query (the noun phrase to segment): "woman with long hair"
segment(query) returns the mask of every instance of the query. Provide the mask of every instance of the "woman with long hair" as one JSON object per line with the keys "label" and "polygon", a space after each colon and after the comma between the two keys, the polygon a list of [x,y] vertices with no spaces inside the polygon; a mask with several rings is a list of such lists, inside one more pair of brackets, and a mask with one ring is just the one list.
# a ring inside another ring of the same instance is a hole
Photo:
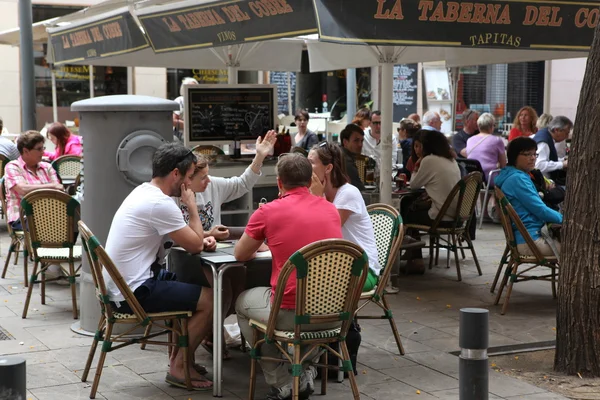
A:
{"label": "woman with long hair", "polygon": [[420,124],[411,119],[405,118],[400,121],[400,125],[398,129],[398,133],[400,145],[402,152],[402,162],[406,166],[412,153],[413,143],[413,137],[421,128]]}
{"label": "woman with long hair", "polygon": [[379,264],[374,229],[363,198],[359,190],[349,183],[349,179],[345,171],[343,155],[339,146],[327,142],[323,142],[314,146],[309,153],[308,157],[313,169],[313,182],[311,186],[311,192],[318,196],[324,195],[326,199],[335,205],[340,215],[343,238],[361,246],[365,251],[369,260],[369,273],[362,291],[372,290],[377,283],[378,278],[381,268]]}
{"label": "woman with long hair", "polygon": [[363,130],[363,131],[369,128],[371,123],[371,113],[369,109],[365,107],[360,109],[356,112],[356,113],[351,123],[360,126]]}
{"label": "woman with long hair", "polygon": [[536,125],[538,118],[536,111],[530,106],[523,106],[518,112],[513,123],[513,127],[509,134],[509,141],[522,136],[528,137],[536,133],[537,129]]}
{"label": "woman with long hair", "polygon": [[[446,137],[442,133],[435,131],[421,131],[422,152],[414,167],[410,182],[411,188],[415,189],[424,187],[429,199],[429,206],[420,205],[403,216],[405,223],[429,225],[437,218],[439,212],[451,191],[461,178],[460,170]],[[456,204],[452,204],[447,211],[442,220],[451,221],[456,215]]]}
{"label": "woman with long hair", "polygon": [[66,126],[59,122],[56,122],[51,124],[47,131],[48,137],[55,146],[55,151],[53,152],[44,151],[44,156],[52,161],[61,156],[66,155],[82,156],[82,142],[81,137],[73,134],[70,131]]}

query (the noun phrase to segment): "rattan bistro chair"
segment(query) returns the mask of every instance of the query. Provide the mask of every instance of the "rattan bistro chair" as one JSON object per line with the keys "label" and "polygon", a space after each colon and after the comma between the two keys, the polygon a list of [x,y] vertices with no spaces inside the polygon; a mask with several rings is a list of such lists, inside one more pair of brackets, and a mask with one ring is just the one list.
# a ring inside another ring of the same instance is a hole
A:
{"label": "rattan bistro chair", "polygon": [[[101,314],[97,330],[93,340],[82,376],[82,382],[86,382],[89,372],[99,341],[103,342],[89,398],[94,399],[98,388],[107,352],[108,353],[133,344],[148,344],[169,346],[167,348],[180,347],[183,354],[185,377],[188,390],[192,389],[188,366],[188,319],[193,315],[190,311],[154,313],[146,313],[139,303],[114,264],[98,240],[84,223],[80,220],[79,227],[84,249],[89,262],[98,300],[101,308]],[[116,313],[112,311],[103,275],[104,268],[118,288],[128,305],[133,310],[133,314]],[[112,332],[115,324],[131,326],[123,332],[118,334]],[[151,329],[146,329],[143,334],[137,333],[144,327],[155,327],[161,329],[150,334]],[[163,334],[168,334],[167,341],[158,341],[152,339]]]}
{"label": "rattan bistro chair", "polygon": [[[379,263],[382,267],[377,285],[373,290],[361,294],[360,300],[364,301],[358,308],[355,314],[355,319],[388,319],[401,356],[405,354],[398,331],[391,310],[385,297],[386,293],[385,289],[389,280],[393,265],[399,253],[400,246],[403,240],[404,235],[404,231],[401,217],[396,209],[386,204],[377,203],[368,206],[367,209],[374,227]],[[373,303],[383,310],[383,315],[359,315],[360,311],[369,303]]]}
{"label": "rattan bistro chair", "polygon": [[[21,221],[26,221],[23,225],[34,260],[34,266],[30,280],[22,318],[26,318],[33,288],[36,283],[41,283],[41,303],[45,305],[45,283],[63,278],[59,277],[49,280],[45,279],[45,272],[52,265],[58,265],[70,283],[74,318],[78,318],[76,294],[76,278],[81,265],[75,267],[75,263],[81,263],[81,246],[75,245],[76,237],[75,231],[76,221],[80,214],[80,206],[79,202],[62,191],[50,189],[40,189],[28,193],[21,201],[20,215]],[[69,263],[69,270],[64,268],[60,263]],[[25,264],[27,263],[27,257],[23,257]],[[41,280],[37,279],[41,274]]]}
{"label": "rattan bistro chair", "polygon": [[[506,312],[514,283],[532,280],[539,280],[550,281],[552,285],[552,293],[554,298],[556,298],[556,287],[557,273],[559,266],[559,260],[553,256],[546,256],[542,255],[516,212],[500,188],[496,187],[495,194],[501,209],[500,217],[510,254],[507,261],[507,266],[495,300],[495,306],[499,303],[504,287],[508,286],[501,313],[503,316]],[[514,236],[513,225],[524,238],[529,248],[533,255],[529,256],[520,254]],[[544,267],[549,268],[549,272],[541,275],[532,275],[528,273],[538,267]],[[529,266],[521,271],[517,269],[523,264],[528,264]],[[498,277],[504,264],[500,263],[497,274]]]}
{"label": "rattan bistro chair", "polygon": [[61,180],[66,179],[74,180],[78,177],[81,172],[81,157],[73,155],[64,155],[55,159],[51,164],[57,173],[58,176]]}
{"label": "rattan bistro chair", "polygon": [[[368,261],[366,254],[359,246],[342,239],[328,239],[307,245],[292,255],[283,267],[280,273],[269,319],[267,325],[252,319],[249,322],[254,331],[252,342],[249,399],[254,399],[256,375],[256,361],[260,359],[279,362],[288,362],[292,364],[293,386],[293,399],[298,399],[300,377],[303,367],[313,350],[328,350],[342,361],[342,369],[347,372],[355,400],[360,398],[345,339],[347,335],[367,273]],[[296,311],[294,330],[284,331],[275,328],[287,280],[294,271],[296,272]],[[261,357],[260,348],[265,343],[274,344],[282,354],[282,358],[273,358]],[[339,322],[341,327],[318,331],[309,329],[311,324],[332,323]],[[327,351],[323,354],[322,376],[327,377]],[[330,347],[333,342],[340,342],[341,354]],[[322,379],[321,392],[325,395],[327,379]],[[294,354],[290,355],[287,350],[287,345],[294,345]],[[302,352],[301,346],[309,347]]]}
{"label": "rattan bistro chair", "polygon": [[[458,281],[462,280],[458,250],[460,250],[464,259],[464,249],[470,249],[479,275],[483,275],[475,252],[473,244],[469,235],[469,227],[473,220],[473,212],[477,202],[482,183],[482,175],[478,172],[472,172],[460,180],[449,194],[446,200],[440,210],[437,217],[430,226],[424,225],[406,224],[406,229],[415,229],[430,235],[429,242],[429,268],[431,269],[434,261],[433,256],[433,249],[436,248],[435,264],[437,264],[439,257],[439,248],[445,248],[454,253],[457,272]],[[456,202],[456,208],[457,212],[453,221],[442,221],[442,219],[453,202]],[[462,245],[466,241],[466,246]]]}
{"label": "rattan bistro chair", "polygon": [[7,220],[6,209],[7,211],[4,177],[0,181],[0,202],[2,211],[11,242],[6,256],[4,268],[1,277],[4,279],[6,275],[9,263],[12,256],[14,253],[14,265],[17,265],[19,252],[22,251],[24,260],[24,286],[28,287],[27,270],[27,261],[28,253],[26,244],[24,231],[20,230],[14,230]]}
{"label": "rattan bistro chair", "polygon": [[370,160],[370,157],[361,154],[357,154],[355,155],[354,156],[354,162],[357,168],[359,176],[360,179],[363,184],[366,183],[367,171],[368,164]]}

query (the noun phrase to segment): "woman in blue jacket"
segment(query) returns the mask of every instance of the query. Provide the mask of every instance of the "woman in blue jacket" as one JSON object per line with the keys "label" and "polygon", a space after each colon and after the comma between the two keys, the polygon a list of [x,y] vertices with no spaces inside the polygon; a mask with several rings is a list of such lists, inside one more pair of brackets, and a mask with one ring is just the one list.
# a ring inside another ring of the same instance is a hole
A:
{"label": "woman in blue jacket", "polygon": [[[541,235],[541,228],[547,223],[555,223],[562,224],[563,219],[561,214],[545,205],[540,197],[528,173],[535,168],[537,145],[533,139],[526,137],[520,137],[510,141],[507,152],[507,165],[500,173],[495,180],[495,184],[501,189],[517,213],[532,238],[543,255],[550,256],[554,255],[551,247]],[[519,252],[524,255],[533,255],[521,234],[515,229],[515,237]],[[560,243],[555,241],[556,248],[560,251]]]}

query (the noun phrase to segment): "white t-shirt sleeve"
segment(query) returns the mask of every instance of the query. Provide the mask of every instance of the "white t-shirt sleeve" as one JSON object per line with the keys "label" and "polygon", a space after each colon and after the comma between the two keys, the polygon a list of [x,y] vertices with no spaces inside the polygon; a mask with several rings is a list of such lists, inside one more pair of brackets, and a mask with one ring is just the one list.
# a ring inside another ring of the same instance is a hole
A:
{"label": "white t-shirt sleeve", "polygon": [[159,235],[165,235],[183,228],[187,225],[186,224],[183,218],[181,210],[171,198],[167,197],[156,202],[152,210],[150,223],[157,231]]}
{"label": "white t-shirt sleeve", "polygon": [[359,190],[355,186],[348,184],[346,184],[340,187],[334,199],[333,203],[338,210],[341,209],[350,211],[357,214],[361,213],[364,202]]}

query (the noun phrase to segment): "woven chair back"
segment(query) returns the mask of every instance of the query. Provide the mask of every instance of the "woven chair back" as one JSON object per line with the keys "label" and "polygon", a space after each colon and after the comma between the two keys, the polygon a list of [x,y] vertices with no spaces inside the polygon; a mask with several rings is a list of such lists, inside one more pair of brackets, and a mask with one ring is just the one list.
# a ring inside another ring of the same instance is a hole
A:
{"label": "woven chair back", "polygon": [[[282,268],[278,280],[273,306],[273,310],[279,310],[288,279],[294,279],[293,273],[295,272],[296,286],[296,318],[295,333],[296,337],[300,337],[301,325],[343,321],[341,331],[343,335],[347,330],[356,309],[362,287],[367,274],[368,260],[366,253],[357,245],[344,239],[327,239],[307,245],[292,255]],[[276,324],[277,312],[272,312],[269,321],[271,333]]]}
{"label": "woven chair back", "polygon": [[368,206],[367,209],[374,229],[379,265],[383,268],[380,272],[380,279],[379,286],[387,284],[392,265],[399,250],[403,237],[403,228],[402,219],[398,211],[394,208],[386,204],[376,203]]}
{"label": "woven chair back", "polygon": [[435,221],[434,226],[438,226],[452,204],[456,203],[456,212],[454,222],[454,228],[459,229],[466,228],[467,223],[469,222],[475,208],[478,199],[478,195],[482,185],[482,174],[478,172],[471,172],[457,183],[449,194],[446,200],[441,208]]}
{"label": "woven chair back", "polygon": [[81,157],[72,155],[64,155],[59,157],[52,162],[52,165],[55,169],[58,175],[62,179],[76,179],[80,175],[81,171]]}
{"label": "woven chair back", "polygon": [[366,174],[369,158],[368,156],[360,155],[355,155],[355,160],[354,160],[356,167],[357,167],[360,180],[364,183],[366,182]]}
{"label": "woven chair back", "polygon": [[377,246],[377,255],[379,264],[382,268],[386,268],[388,263],[393,257],[393,250],[397,241],[403,242],[401,237],[403,233],[402,224],[402,218],[397,210],[393,207],[389,205],[381,203],[376,203],[368,206],[367,210],[371,219],[375,233],[375,243]]}
{"label": "woven chair back", "polygon": [[110,304],[109,297],[103,273],[104,269],[116,285],[125,299],[127,303],[140,323],[146,319],[147,315],[124,280],[98,239],[94,235],[83,221],[79,221],[78,225],[82,239],[83,247],[89,263],[93,278],[97,297],[100,303],[101,309],[106,319],[110,321],[114,319],[114,314]]}
{"label": "woven chair back", "polygon": [[62,191],[51,189],[41,189],[30,192],[22,199],[21,204],[20,213],[21,221],[26,221],[27,230],[30,238],[32,247],[35,253],[37,248],[72,248],[75,244],[75,235],[74,231],[75,217],[80,215],[80,206],[79,202]]}
{"label": "woven chair back", "polygon": [[520,258],[521,256],[518,249],[514,233],[514,229],[518,230],[525,240],[536,261],[542,264],[545,263],[545,258],[541,253],[522,222],[520,218],[502,191],[499,187],[495,187],[495,194],[501,209],[501,220],[505,234],[505,236],[513,257]]}

